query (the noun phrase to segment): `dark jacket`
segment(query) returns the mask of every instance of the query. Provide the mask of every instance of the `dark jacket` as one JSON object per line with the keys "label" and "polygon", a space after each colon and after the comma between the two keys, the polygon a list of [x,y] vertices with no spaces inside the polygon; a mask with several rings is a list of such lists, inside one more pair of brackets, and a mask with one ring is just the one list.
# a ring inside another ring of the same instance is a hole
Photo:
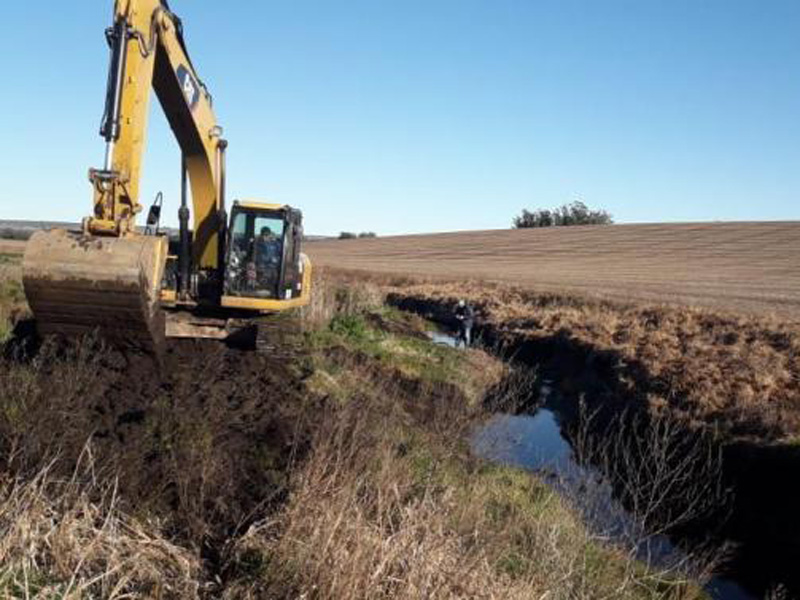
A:
{"label": "dark jacket", "polygon": [[474,310],[468,303],[464,306],[457,306],[455,310],[455,315],[459,322],[467,326],[471,327],[474,323],[475,315]]}
{"label": "dark jacket", "polygon": [[271,238],[265,239],[261,237],[256,239],[256,263],[261,267],[275,266],[279,264],[281,259],[281,241],[275,238]]}

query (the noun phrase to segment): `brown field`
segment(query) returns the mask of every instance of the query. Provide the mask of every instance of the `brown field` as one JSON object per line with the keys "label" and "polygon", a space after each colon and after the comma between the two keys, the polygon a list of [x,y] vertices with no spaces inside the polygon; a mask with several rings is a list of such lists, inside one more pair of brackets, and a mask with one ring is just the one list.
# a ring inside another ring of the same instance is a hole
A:
{"label": "brown field", "polygon": [[464,232],[343,241],[333,240],[307,243],[307,249],[316,264],[352,269],[452,279],[471,278],[513,282],[533,290],[576,293],[620,300],[638,300],[697,305],[736,311],[773,312],[783,317],[800,318],[800,222],[669,224]]}
{"label": "brown field", "polygon": [[13,240],[6,240],[0,239],[0,254],[23,254],[25,246],[25,241]]}

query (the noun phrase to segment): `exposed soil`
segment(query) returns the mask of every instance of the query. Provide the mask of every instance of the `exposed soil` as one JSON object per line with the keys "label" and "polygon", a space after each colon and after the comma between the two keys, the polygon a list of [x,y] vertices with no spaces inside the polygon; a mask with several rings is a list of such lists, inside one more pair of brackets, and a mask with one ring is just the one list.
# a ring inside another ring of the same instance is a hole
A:
{"label": "exposed soil", "polygon": [[[48,459],[56,458],[54,469],[68,477],[89,450],[97,474],[117,476],[124,509],[130,513],[154,515],[168,523],[176,541],[197,549],[204,556],[210,579],[223,571],[227,541],[270,512],[284,500],[291,463],[306,452],[319,403],[305,391],[303,380],[309,374],[300,361],[279,360],[205,341],[170,341],[160,367],[150,356],[119,352],[91,340],[77,346],[27,346],[28,354],[24,359],[6,358],[0,378],[31,376],[36,382],[24,398],[6,399],[24,406],[25,416],[20,422],[2,421],[0,452],[18,474],[36,471]],[[17,330],[27,331],[24,323]]]}

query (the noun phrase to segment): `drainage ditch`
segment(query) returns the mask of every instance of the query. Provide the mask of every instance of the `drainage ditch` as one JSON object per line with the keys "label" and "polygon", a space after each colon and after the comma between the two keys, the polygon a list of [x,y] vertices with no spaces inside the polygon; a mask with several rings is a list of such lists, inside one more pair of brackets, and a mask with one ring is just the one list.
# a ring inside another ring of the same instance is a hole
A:
{"label": "drainage ditch", "polygon": [[[638,516],[636,484],[651,485],[631,478],[626,468],[636,470],[636,478],[649,471],[643,460],[630,459],[636,451],[618,451],[622,446],[648,452],[649,413],[644,405],[615,396],[614,355],[587,347],[563,334],[538,340],[511,337],[490,327],[478,327],[475,332],[487,348],[492,348],[505,359],[535,374],[534,385],[509,408],[508,403],[472,435],[473,452],[485,459],[530,470],[540,475],[576,506],[592,530],[618,544],[630,546],[638,557],[657,567],[691,569],[692,557],[711,552],[726,557],[717,567],[706,589],[713,599],[740,600],[770,596],[784,598],[800,597],[800,511],[796,510],[800,489],[800,447],[762,445],[748,440],[720,445],[683,428],[680,441],[663,452],[678,456],[679,475],[692,481],[681,481],[677,493],[655,519]],[[707,494],[710,488],[702,486],[709,473],[693,472],[695,461],[680,462],[680,457],[701,447],[718,461],[720,498],[709,499],[706,511],[661,529],[659,518],[683,514],[681,492],[687,485]],[[451,308],[443,303],[412,298],[391,297],[391,305],[420,315],[442,326],[444,330],[430,334],[433,342],[456,346],[455,337],[445,332],[451,325]],[[587,455],[585,446],[605,436],[616,438],[610,445],[618,450],[599,460]],[[592,426],[582,426],[584,410],[592,414]]]}

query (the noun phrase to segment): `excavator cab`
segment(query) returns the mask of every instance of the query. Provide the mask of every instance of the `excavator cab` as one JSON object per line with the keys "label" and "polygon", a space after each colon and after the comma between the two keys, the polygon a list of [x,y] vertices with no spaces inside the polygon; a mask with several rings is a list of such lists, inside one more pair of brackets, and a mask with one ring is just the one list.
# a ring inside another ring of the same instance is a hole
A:
{"label": "excavator cab", "polygon": [[252,309],[259,309],[259,300],[290,300],[302,297],[305,261],[300,252],[302,236],[302,215],[300,211],[286,206],[248,202],[235,202],[232,208],[226,246],[223,306],[231,306],[235,303],[239,308],[249,301]]}

